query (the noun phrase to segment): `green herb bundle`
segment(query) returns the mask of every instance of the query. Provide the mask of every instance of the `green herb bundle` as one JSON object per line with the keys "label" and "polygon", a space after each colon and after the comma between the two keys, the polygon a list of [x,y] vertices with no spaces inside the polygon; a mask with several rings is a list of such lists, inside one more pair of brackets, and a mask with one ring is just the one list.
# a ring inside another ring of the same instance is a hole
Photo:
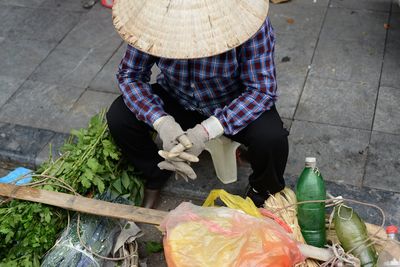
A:
{"label": "green herb bundle", "polygon": [[[105,113],[102,112],[92,118],[87,128],[71,131],[71,137],[61,148],[62,156],[55,161],[51,158],[41,166],[33,177],[33,182],[42,189],[71,193],[71,189],[82,195],[92,195],[104,192],[107,187],[114,195],[121,195],[132,201],[135,205],[139,205],[143,197],[143,185],[136,172],[121,158],[121,154],[111,137],[105,119]],[[60,232],[67,224],[66,211],[42,204],[13,200],[0,205],[0,267],[7,266],[38,266],[45,252],[53,246]],[[47,177],[55,177],[59,179],[52,179]]]}

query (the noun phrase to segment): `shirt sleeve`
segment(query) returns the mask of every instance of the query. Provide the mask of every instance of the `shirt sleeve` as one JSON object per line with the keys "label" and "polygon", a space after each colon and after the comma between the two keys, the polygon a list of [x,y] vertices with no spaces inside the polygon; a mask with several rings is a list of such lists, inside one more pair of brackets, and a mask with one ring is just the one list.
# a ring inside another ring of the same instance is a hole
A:
{"label": "shirt sleeve", "polygon": [[118,85],[123,97],[126,106],[133,112],[137,119],[145,122],[149,125],[152,126],[155,121],[162,116],[167,115],[163,108],[163,103],[160,97],[153,93],[149,83],[151,76],[151,69],[156,61],[156,58],[148,54],[142,52],[129,45],[128,44],[126,52],[119,66],[119,69],[117,75]]}
{"label": "shirt sleeve", "polygon": [[245,87],[245,91],[228,105],[221,109],[215,110],[214,114],[221,123],[224,129],[224,133],[230,135],[234,135],[260,116],[265,111],[270,109],[274,104],[277,98],[276,90],[277,92],[276,73],[274,59],[274,51],[275,39],[272,27],[268,17],[263,25],[255,35],[239,47],[240,72],[241,71],[240,77],[241,81]]}

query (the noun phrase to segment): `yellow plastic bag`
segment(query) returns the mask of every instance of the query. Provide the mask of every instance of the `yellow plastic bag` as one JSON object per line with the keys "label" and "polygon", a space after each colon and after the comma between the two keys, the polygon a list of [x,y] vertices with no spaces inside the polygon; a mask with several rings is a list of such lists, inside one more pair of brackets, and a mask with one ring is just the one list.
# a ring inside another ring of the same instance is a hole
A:
{"label": "yellow plastic bag", "polygon": [[[164,250],[167,263],[169,267],[222,267],[226,266],[243,267],[270,266],[291,267],[304,260],[297,244],[278,223],[271,219],[263,217],[250,199],[245,200],[238,196],[231,195],[223,190],[213,190],[202,207],[185,202],[182,203],[168,214],[160,226],[165,233],[164,238]],[[234,208],[220,207],[210,207],[218,197],[227,205]]]}
{"label": "yellow plastic bag", "polygon": [[255,217],[261,218],[263,217],[258,209],[250,198],[248,197],[245,199],[239,196],[230,194],[224,190],[220,189],[215,189],[217,190],[212,190],[203,204],[203,207],[210,207],[215,206],[215,199],[220,198],[223,203],[228,207],[230,208],[244,211],[246,213]]}

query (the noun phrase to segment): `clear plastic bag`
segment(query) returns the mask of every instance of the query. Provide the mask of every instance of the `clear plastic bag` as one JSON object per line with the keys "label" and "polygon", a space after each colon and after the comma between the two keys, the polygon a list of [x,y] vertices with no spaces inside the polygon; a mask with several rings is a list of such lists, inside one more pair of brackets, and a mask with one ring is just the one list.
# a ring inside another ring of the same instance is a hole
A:
{"label": "clear plastic bag", "polygon": [[[73,267],[77,266],[94,267],[102,266],[104,264],[105,260],[95,257],[92,252],[105,257],[109,254],[113,248],[117,235],[121,230],[121,220],[84,214],[80,215],[79,227],[81,240],[79,238],[77,231],[78,218],[76,213],[68,226],[63,232],[61,236],[54,246],[46,255],[41,265],[43,267],[52,267],[56,266],[61,267]],[[128,201],[120,197],[112,196],[110,192],[106,192],[97,198],[99,199],[116,203],[129,203]],[[81,241],[91,250],[87,250],[82,244]]]}
{"label": "clear plastic bag", "polygon": [[[77,234],[77,218],[75,217],[72,221],[69,228],[66,229],[62,235],[61,239],[57,242],[55,246],[46,256],[41,266],[63,266],[67,267],[76,266],[101,266],[104,260],[94,257],[90,251],[86,250],[81,244]],[[80,228],[82,241],[95,252],[100,255],[106,256],[110,253],[113,246],[116,233],[120,230],[120,227],[117,220],[87,215],[81,215],[80,222]]]}
{"label": "clear plastic bag", "polygon": [[169,267],[224,266],[246,267],[255,266],[292,266],[304,260],[296,242],[292,240],[282,227],[272,219],[255,217],[247,214],[242,211],[225,207],[201,207],[185,202],[170,212],[161,225],[161,229],[165,231],[164,244],[165,256]]}

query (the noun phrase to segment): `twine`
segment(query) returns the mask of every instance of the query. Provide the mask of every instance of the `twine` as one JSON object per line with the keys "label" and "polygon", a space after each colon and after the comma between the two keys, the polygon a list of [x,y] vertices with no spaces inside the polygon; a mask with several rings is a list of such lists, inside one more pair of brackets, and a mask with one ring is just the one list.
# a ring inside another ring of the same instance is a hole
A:
{"label": "twine", "polygon": [[[37,181],[24,184],[24,186],[36,187],[46,185],[57,186],[67,190],[71,192],[76,196],[82,196],[74,190],[71,186],[61,179],[50,175],[40,174],[35,174],[27,173],[29,174],[22,175],[9,184],[14,184],[20,180],[30,176],[33,177],[42,177],[43,179]],[[104,260],[113,261],[119,261],[127,259],[133,259],[135,262],[137,258],[138,260],[138,256],[137,252],[138,246],[136,240],[134,243],[135,245],[133,249],[133,252],[125,256],[121,257],[107,257],[100,255],[92,250],[90,247],[85,244],[81,237],[80,232],[80,214],[81,213],[77,212],[77,233],[80,244],[94,256]],[[9,197],[0,202],[0,206],[12,200],[13,198]],[[49,180],[56,180],[62,184],[55,184],[45,183]],[[68,210],[68,218],[67,229],[69,229],[70,223],[70,215]],[[61,241],[61,237],[53,246],[49,251],[55,247]],[[136,267],[136,264],[132,265]],[[130,246],[131,250],[133,248]],[[17,190],[17,188],[14,189]]]}
{"label": "twine", "polygon": [[[278,213],[282,212],[284,210],[293,210],[292,206],[293,207],[301,204],[312,203],[327,203],[326,207],[331,206],[336,206],[345,202],[349,202],[361,205],[372,207],[378,209],[382,216],[382,221],[380,226],[378,230],[358,245],[345,253],[344,250],[339,244],[334,244],[330,247],[335,255],[332,259],[326,262],[322,266],[337,266],[336,264],[341,261],[353,264],[353,266],[359,266],[359,260],[350,253],[361,246],[365,246],[368,247],[374,245],[379,238],[380,237],[376,237],[383,228],[385,224],[386,217],[383,209],[376,205],[364,202],[351,199],[336,198],[329,194],[326,194],[332,199],[320,200],[312,200],[297,202],[274,210],[273,212]],[[331,229],[334,212],[334,210],[330,216],[328,229]],[[396,241],[395,242],[400,244],[400,242]],[[344,218],[348,220],[350,218]],[[375,238],[375,240],[371,239]]]}

